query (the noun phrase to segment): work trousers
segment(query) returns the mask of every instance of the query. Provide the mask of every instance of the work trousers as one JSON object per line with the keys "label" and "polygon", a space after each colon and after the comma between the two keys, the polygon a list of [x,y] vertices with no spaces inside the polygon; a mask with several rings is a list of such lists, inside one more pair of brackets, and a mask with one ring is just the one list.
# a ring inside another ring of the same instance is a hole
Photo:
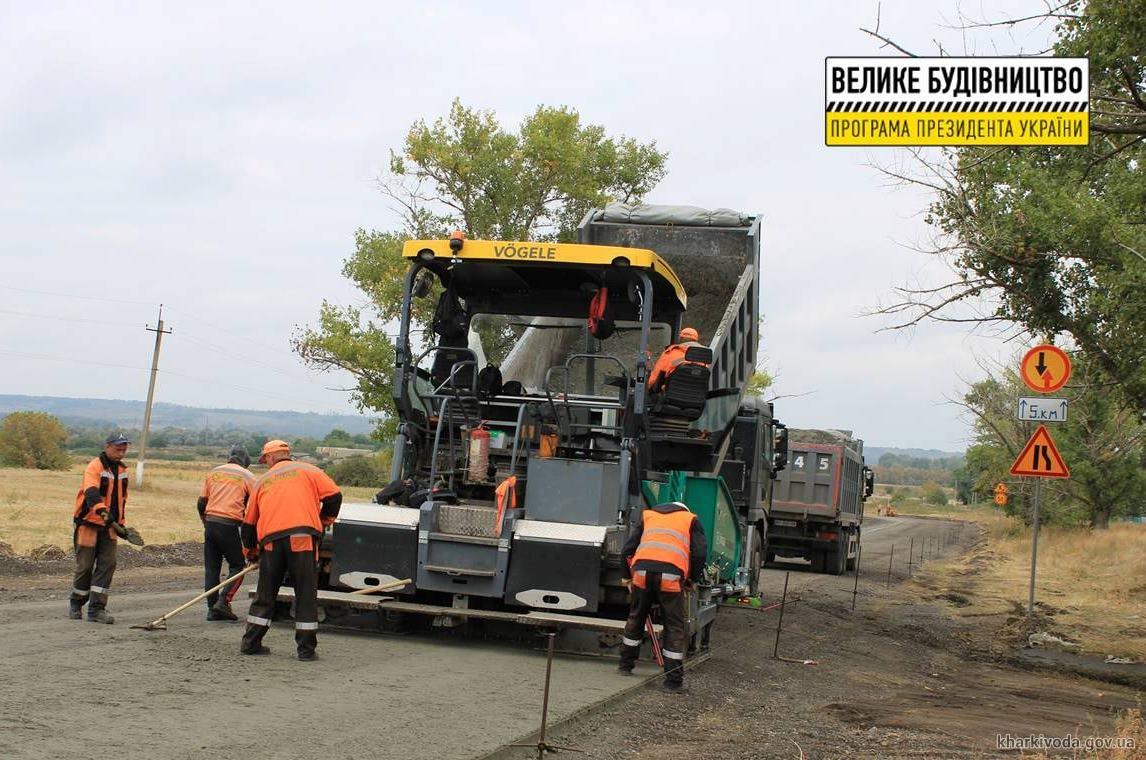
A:
{"label": "work trousers", "polygon": [[246,629],[242,642],[242,650],[246,652],[256,651],[269,628],[274,612],[279,589],[288,571],[293,581],[295,597],[295,640],[299,655],[313,654],[317,644],[317,592],[316,539],[309,536],[279,538],[268,545],[261,541],[256,599],[250,605]]}
{"label": "work trousers", "polygon": [[[222,563],[225,558],[228,565],[228,577],[233,576],[244,568],[245,564],[238,523],[215,521],[208,518],[204,525],[204,564],[205,568],[204,591],[219,584]],[[214,592],[207,597],[207,608],[213,607],[221,596],[225,604],[230,604],[241,586],[242,577],[226,586],[219,592]]]}
{"label": "work trousers", "polygon": [[659,603],[662,613],[662,637],[661,644],[664,661],[664,678],[666,684],[681,684],[683,680],[683,666],[687,645],[687,624],[686,595],[682,592],[668,592],[661,590],[661,574],[651,572],[646,575],[645,589],[633,585],[629,613],[622,638],[621,663],[623,667],[631,668],[635,663],[646,631],[646,622],[654,604]]}
{"label": "work trousers", "polygon": [[74,547],[76,558],[76,563],[71,600],[81,606],[90,601],[89,614],[106,608],[108,596],[117,561],[117,541],[110,537],[108,529],[85,524],[77,527],[74,532]]}

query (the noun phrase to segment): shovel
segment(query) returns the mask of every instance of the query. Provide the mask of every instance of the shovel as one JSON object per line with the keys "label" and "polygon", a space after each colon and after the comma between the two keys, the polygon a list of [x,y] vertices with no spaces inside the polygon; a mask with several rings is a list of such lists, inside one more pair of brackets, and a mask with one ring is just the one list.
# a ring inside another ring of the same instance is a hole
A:
{"label": "shovel", "polygon": [[167,630],[167,620],[205,598],[212,593],[217,592],[225,586],[258,568],[258,564],[251,564],[232,576],[224,580],[214,587],[196,596],[187,602],[149,623],[133,625],[131,629],[154,630]]}

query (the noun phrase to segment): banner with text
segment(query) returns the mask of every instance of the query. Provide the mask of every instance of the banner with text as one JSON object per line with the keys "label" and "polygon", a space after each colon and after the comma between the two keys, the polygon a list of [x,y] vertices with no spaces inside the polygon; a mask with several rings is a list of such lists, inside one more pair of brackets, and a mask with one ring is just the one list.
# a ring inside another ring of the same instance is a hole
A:
{"label": "banner with text", "polygon": [[825,58],[825,141],[828,146],[1086,145],[1089,139],[1089,64],[1086,58],[971,57],[891,58],[883,57],[837,58]]}

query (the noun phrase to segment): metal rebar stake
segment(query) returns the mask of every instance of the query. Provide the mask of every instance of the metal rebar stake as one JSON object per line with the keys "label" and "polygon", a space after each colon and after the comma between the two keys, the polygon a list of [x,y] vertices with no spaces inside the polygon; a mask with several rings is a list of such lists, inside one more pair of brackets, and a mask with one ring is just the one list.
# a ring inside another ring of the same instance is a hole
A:
{"label": "metal rebar stake", "polygon": [[914,554],[914,537],[911,537],[909,547],[908,562],[907,560],[908,576],[910,577],[912,573],[912,566]]}
{"label": "metal rebar stake", "polygon": [[552,667],[555,651],[556,632],[547,632],[548,642],[540,731],[537,744],[515,744],[509,746],[528,747],[535,747],[537,760],[543,760],[546,753],[562,751],[583,752],[572,747],[553,745],[546,743],[547,721]]}
{"label": "metal rebar stake", "polygon": [[856,601],[856,597],[858,593],[858,585],[862,556],[862,542],[857,551],[857,558],[855,572],[855,578],[853,590],[852,606],[851,608],[853,612],[855,611]]}
{"label": "metal rebar stake", "polygon": [[773,659],[779,659],[778,652],[779,641],[782,628],[783,617],[786,604],[786,596],[788,587],[790,571],[785,573],[785,579],[777,625],[774,643]]}
{"label": "metal rebar stake", "polygon": [[892,544],[889,555],[889,563],[886,588],[890,588],[890,584],[892,576],[893,561],[894,555],[894,544]]}

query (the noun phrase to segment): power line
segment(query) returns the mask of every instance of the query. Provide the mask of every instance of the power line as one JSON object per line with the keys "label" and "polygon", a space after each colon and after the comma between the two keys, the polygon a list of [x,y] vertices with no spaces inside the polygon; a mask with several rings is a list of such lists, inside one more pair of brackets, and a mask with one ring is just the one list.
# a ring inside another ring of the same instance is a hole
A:
{"label": "power line", "polygon": [[136,305],[157,306],[158,304],[154,302],[83,295],[39,290],[35,289],[22,288],[6,285],[0,285],[0,289],[26,293],[95,301]]}
{"label": "power line", "polygon": [[95,324],[109,326],[123,327],[136,326],[132,323],[120,322],[93,319],[82,317],[69,317],[56,315],[28,312],[6,309],[0,309],[0,314],[5,314],[27,318],[44,319],[56,321],[82,323]]}

